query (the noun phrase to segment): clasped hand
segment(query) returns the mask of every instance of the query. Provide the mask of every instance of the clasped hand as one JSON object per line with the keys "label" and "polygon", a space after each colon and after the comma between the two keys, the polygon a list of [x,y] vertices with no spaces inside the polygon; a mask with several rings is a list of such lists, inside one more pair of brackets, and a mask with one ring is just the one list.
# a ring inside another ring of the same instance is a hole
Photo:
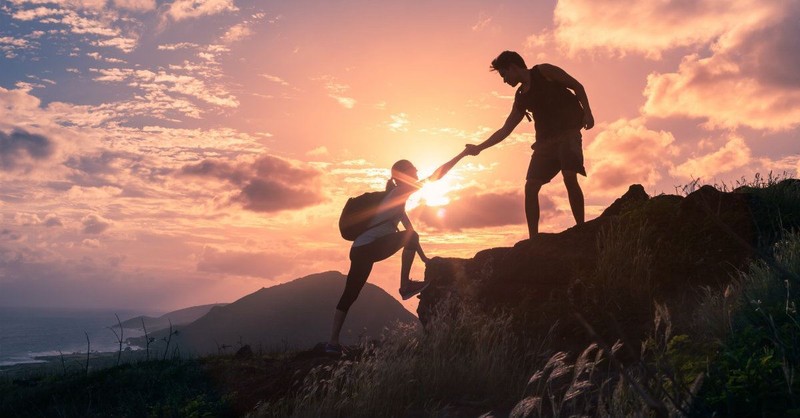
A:
{"label": "clasped hand", "polygon": [[474,144],[467,144],[465,145],[465,149],[464,151],[467,155],[476,156],[480,154],[481,150],[479,146]]}

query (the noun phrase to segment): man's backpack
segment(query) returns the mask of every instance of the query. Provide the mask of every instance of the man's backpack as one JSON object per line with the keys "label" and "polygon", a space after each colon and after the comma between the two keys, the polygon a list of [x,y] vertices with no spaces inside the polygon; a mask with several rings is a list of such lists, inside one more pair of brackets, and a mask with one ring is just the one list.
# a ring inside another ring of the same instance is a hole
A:
{"label": "man's backpack", "polygon": [[353,241],[360,235],[369,229],[369,224],[377,214],[380,205],[389,192],[387,191],[380,191],[376,192],[368,192],[348,199],[342,211],[339,221],[339,227],[341,235],[345,240]]}

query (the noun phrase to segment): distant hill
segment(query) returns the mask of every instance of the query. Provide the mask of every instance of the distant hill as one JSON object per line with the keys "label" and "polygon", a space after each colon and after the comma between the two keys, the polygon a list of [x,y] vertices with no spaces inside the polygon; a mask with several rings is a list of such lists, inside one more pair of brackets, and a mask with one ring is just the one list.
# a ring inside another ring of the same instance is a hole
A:
{"label": "distant hill", "polygon": [[[179,333],[173,337],[172,343],[193,354],[217,353],[219,347],[226,345],[231,347],[228,352],[239,347],[239,343],[248,344],[254,349],[271,350],[284,347],[305,349],[328,339],[336,304],[344,288],[346,277],[339,272],[331,271],[311,275],[286,283],[259,290],[225,306],[212,308],[205,316],[179,329]],[[349,313],[341,335],[343,343],[355,343],[361,335],[379,337],[385,327],[397,321],[414,324],[419,321],[394,298],[377,286],[367,283]],[[164,335],[154,334],[158,340]]]}
{"label": "distant hill", "polygon": [[[228,305],[226,304],[208,304],[181,309],[167,313],[158,317],[142,316],[138,316],[121,322],[122,328],[133,329],[141,329],[143,319],[148,332],[152,332],[169,328],[170,322],[174,326],[187,325],[208,313],[212,308]],[[120,326],[117,324],[113,324],[115,328]]]}

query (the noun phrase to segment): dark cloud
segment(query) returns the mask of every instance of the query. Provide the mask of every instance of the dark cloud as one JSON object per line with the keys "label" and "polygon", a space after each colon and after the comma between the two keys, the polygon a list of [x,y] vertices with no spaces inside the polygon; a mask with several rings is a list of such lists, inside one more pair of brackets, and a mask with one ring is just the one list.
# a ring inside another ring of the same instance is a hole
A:
{"label": "dark cloud", "polygon": [[[524,208],[524,198],[522,193],[512,191],[500,193],[479,193],[474,189],[467,189],[459,193],[462,197],[442,207],[428,207],[423,205],[418,208],[420,221],[426,225],[441,230],[460,230],[464,228],[477,228],[524,224],[526,223]],[[547,196],[540,195],[540,208],[543,219],[555,210],[555,205]]]}
{"label": "dark cloud", "polygon": [[70,190],[74,185],[72,182],[60,181],[52,181],[44,184],[44,186],[52,190],[62,192]]}
{"label": "dark cloud", "polygon": [[273,156],[266,155],[256,160],[253,166],[258,177],[265,177],[289,184],[300,182],[303,183],[314,180],[321,173],[313,168],[300,168],[293,165],[289,162]]}
{"label": "dark cloud", "polygon": [[197,266],[198,271],[268,278],[272,278],[290,270],[294,263],[291,260],[279,255],[261,252],[251,252],[221,251],[206,247]]}
{"label": "dark cloud", "polygon": [[800,2],[787,2],[786,7],[781,19],[774,24],[766,25],[747,36],[738,47],[731,54],[740,56],[738,60],[742,63],[743,73],[751,77],[759,79],[766,85],[770,85],[781,88],[800,89],[800,34]]}
{"label": "dark cloud", "polygon": [[55,215],[50,214],[46,216],[42,223],[44,226],[49,227],[59,227],[63,226],[63,225],[60,219]]}
{"label": "dark cloud", "polygon": [[[118,160],[125,158],[130,158],[134,156],[125,154],[105,151],[95,155],[72,156],[64,163],[67,167],[72,168],[91,175],[110,174],[115,174],[118,170],[113,164]],[[133,158],[139,159],[138,156]]]}
{"label": "dark cloud", "polygon": [[292,187],[286,184],[268,179],[252,179],[242,190],[236,199],[247,209],[258,212],[273,212],[290,209],[298,209],[316,204],[322,202],[323,198],[318,192],[300,188]]}
{"label": "dark cloud", "polygon": [[54,150],[54,145],[49,139],[41,135],[28,133],[27,131],[16,129],[10,134],[0,131],[0,170],[5,171],[10,171],[20,169],[29,169],[32,161],[40,161],[45,160],[53,154]]}
{"label": "dark cloud", "polygon": [[20,239],[22,235],[18,233],[18,232],[7,229],[3,229],[1,230],[0,231],[0,239],[12,241],[16,241]]}
{"label": "dark cloud", "polygon": [[82,228],[83,233],[88,234],[100,234],[107,230],[111,225],[110,221],[106,220],[99,216],[94,214],[90,214],[82,219],[83,229]]}
{"label": "dark cloud", "polygon": [[56,183],[52,183],[47,186],[55,189],[68,188],[74,185],[85,187],[113,187],[122,189],[121,197],[146,197],[150,195],[147,190],[143,189],[130,180],[125,174],[135,177],[150,185],[161,183],[165,175],[170,173],[169,169],[150,167],[144,162],[142,156],[124,152],[104,151],[90,155],[72,156],[64,162],[65,166],[74,170],[66,178],[70,181],[63,185]]}
{"label": "dark cloud", "polygon": [[205,160],[199,163],[184,166],[180,170],[180,174],[188,176],[209,177],[229,182],[241,191],[231,200],[240,204],[246,209],[258,212],[274,212],[301,208],[314,205],[324,201],[320,183],[321,172],[314,168],[295,164],[270,155],[265,155],[251,163],[241,163],[235,164],[218,160]]}
{"label": "dark cloud", "polygon": [[210,177],[228,181],[236,185],[240,185],[244,183],[247,178],[252,176],[243,168],[238,168],[224,161],[212,160],[205,160],[199,163],[191,165],[187,165],[181,168],[180,173],[184,175],[204,177]]}

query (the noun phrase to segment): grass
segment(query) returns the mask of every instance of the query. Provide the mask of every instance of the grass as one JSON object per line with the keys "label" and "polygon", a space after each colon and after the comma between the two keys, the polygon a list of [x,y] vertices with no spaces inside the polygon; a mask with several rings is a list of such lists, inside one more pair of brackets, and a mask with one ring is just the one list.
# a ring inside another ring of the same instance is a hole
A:
{"label": "grass", "polygon": [[454,309],[450,306],[440,310],[425,333],[405,325],[396,328],[378,343],[363,345],[364,353],[359,361],[343,361],[331,366],[316,369],[306,377],[301,390],[292,398],[275,403],[262,405],[254,416],[266,417],[279,416],[298,417],[327,416],[369,417],[380,416],[425,416],[453,409],[488,409],[494,406],[510,408],[524,392],[526,383],[538,362],[543,361],[545,340],[536,341],[519,337],[513,330],[512,318],[506,314],[487,315],[471,309]]}
{"label": "grass", "polygon": [[218,417],[233,416],[229,400],[217,392],[212,381],[197,361],[168,360],[127,364],[88,373],[72,373],[65,376],[52,375],[21,381],[0,383],[0,416],[9,417],[19,416],[32,417],[67,417],[74,416],[97,417],[117,416],[128,417]]}

